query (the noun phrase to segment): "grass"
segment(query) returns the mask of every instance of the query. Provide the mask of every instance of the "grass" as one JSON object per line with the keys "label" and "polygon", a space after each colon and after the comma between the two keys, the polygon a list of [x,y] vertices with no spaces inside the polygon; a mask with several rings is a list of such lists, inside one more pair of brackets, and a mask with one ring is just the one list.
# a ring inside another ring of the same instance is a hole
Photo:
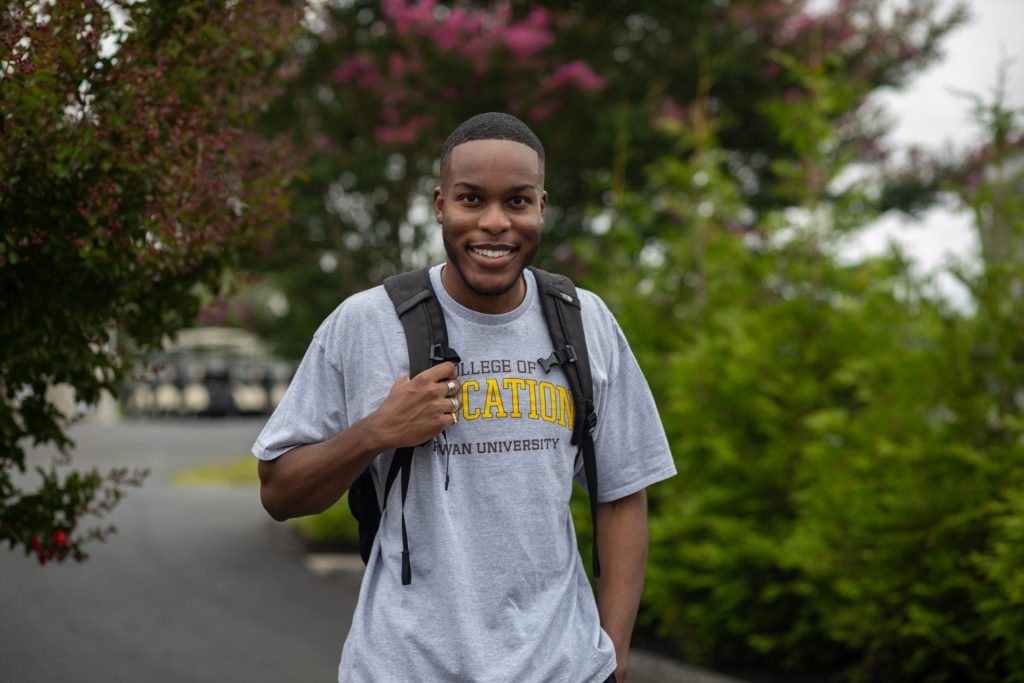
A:
{"label": "grass", "polygon": [[325,551],[337,550],[352,551],[358,550],[358,525],[347,506],[347,493],[332,506],[320,514],[298,518],[291,520],[309,547],[314,550]]}
{"label": "grass", "polygon": [[233,456],[195,467],[180,470],[173,475],[173,483],[182,486],[254,486],[259,484],[256,459],[251,455],[246,454]]}
{"label": "grass", "polygon": [[[312,550],[358,550],[358,527],[348,508],[346,495],[332,506],[321,514],[297,518],[289,521]],[[180,470],[174,474],[173,481],[176,485],[190,487],[221,486],[258,486],[259,482],[256,459],[252,455],[244,454],[230,457],[195,467]]]}

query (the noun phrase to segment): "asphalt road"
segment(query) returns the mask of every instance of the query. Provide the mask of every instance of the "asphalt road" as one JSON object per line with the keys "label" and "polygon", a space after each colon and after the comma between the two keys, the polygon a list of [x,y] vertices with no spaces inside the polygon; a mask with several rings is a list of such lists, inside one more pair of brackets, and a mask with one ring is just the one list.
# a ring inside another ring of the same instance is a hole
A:
{"label": "asphalt road", "polygon": [[[261,420],[126,422],[113,427],[85,421],[70,431],[77,444],[72,461],[77,468],[148,467],[152,472],[141,488],[131,489],[109,519],[119,530],[104,543],[89,543],[87,562],[40,565],[34,559],[0,546],[0,683],[104,682],[187,683],[296,683],[337,681],[337,664],[357,597],[361,571],[349,569],[322,575],[307,568],[301,546],[289,532],[263,512],[256,487],[185,488],[172,484],[174,471],[246,452],[263,424]],[[632,652],[630,683],[741,683],[725,677],[642,652]],[[39,448],[30,454],[30,465],[49,463],[55,452]]]}
{"label": "asphalt road", "polygon": [[[149,467],[152,472],[141,489],[131,489],[109,519],[119,531],[105,542],[87,545],[91,557],[84,563],[49,564],[44,567],[21,553],[0,549],[0,680],[9,683],[49,683],[57,681],[152,682],[271,682],[336,680],[337,663],[358,590],[357,572],[320,578],[304,567],[299,549],[263,511],[255,488],[181,488],[170,483],[174,470],[248,451],[263,422],[242,421],[136,422],[111,427],[92,423],[79,424],[71,432],[77,443],[73,461],[77,467]],[[31,462],[46,464],[53,452],[41,450],[32,453]]]}

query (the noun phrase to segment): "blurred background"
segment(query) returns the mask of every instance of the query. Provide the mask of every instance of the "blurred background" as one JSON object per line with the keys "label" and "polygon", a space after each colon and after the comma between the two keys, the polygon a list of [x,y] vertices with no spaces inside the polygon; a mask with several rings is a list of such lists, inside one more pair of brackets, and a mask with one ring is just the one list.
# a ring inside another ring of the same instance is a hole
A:
{"label": "blurred background", "polygon": [[[43,3],[17,0],[0,9],[0,387],[0,539],[39,564],[105,553],[94,517],[110,512],[122,493],[155,484],[120,470],[75,475],[74,420],[116,429],[209,429],[218,417],[252,438],[283,393],[318,324],[346,297],[394,273],[444,260],[430,205],[441,143],[454,127],[477,112],[500,110],[522,117],[545,143],[550,204],[539,263],[600,294],[618,318],[653,388],[680,474],[650,490],[652,549],[637,642],[668,656],[759,680],[914,681],[1024,681],[1024,64],[1024,5],[1016,0],[707,0],[628,2],[440,2],[429,0],[208,3],[162,0]],[[353,528],[342,503],[302,525],[302,537],[315,548],[350,548]],[[590,540],[585,502],[575,501],[584,557]]]}

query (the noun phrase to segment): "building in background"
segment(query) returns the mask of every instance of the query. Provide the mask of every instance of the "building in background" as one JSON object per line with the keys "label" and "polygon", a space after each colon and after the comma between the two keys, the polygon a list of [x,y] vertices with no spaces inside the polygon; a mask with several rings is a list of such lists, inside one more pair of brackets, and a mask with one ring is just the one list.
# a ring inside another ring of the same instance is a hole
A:
{"label": "building in background", "polygon": [[121,396],[122,408],[126,416],[206,416],[261,415],[270,413],[280,401],[295,370],[294,364],[274,357],[256,335],[240,328],[224,327],[199,327],[183,330],[163,351],[150,355],[126,383]]}

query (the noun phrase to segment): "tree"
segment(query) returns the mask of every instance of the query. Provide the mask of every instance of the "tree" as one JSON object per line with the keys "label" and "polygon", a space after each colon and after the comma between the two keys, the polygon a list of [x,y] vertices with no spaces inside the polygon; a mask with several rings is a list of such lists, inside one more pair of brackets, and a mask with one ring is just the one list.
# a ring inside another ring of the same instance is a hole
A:
{"label": "tree", "polygon": [[744,219],[755,211],[736,180],[723,171],[716,119],[698,114],[687,125],[663,124],[677,136],[677,149],[650,166],[646,186],[622,196],[607,237],[577,242],[574,257],[584,281],[604,296],[626,330],[656,394],[681,476],[651,489],[651,551],[643,614],[649,624],[691,659],[723,667],[787,674],[839,674],[839,680],[1020,681],[1024,661],[1020,545],[1024,516],[1020,493],[1024,472],[1024,360],[1021,337],[1021,158],[1023,138],[1018,117],[997,100],[978,109],[990,142],[961,165],[960,182],[944,184],[975,214],[983,248],[983,262],[958,269],[973,294],[973,311],[958,310],[939,298],[898,250],[853,264],[838,256],[837,240],[871,221],[887,205],[878,174],[847,175],[854,156],[838,153],[834,114],[851,106],[848,87],[819,65],[787,64],[807,95],[765,104],[777,136],[794,144],[795,158],[772,160],[776,175],[802,196],[799,208],[762,210],[755,225]]}
{"label": "tree", "polygon": [[36,554],[40,562],[85,557],[81,544],[110,530],[79,528],[82,515],[107,512],[141,474],[122,471],[60,474],[56,465],[38,469],[39,487],[30,492],[11,477],[26,468],[25,442],[54,444],[67,456],[72,444],[66,433],[66,420],[46,394],[50,386],[69,384],[79,401],[94,405],[103,391],[115,392],[129,364],[129,349],[150,349],[194,318],[202,300],[218,290],[224,270],[236,263],[242,250],[264,242],[287,219],[285,185],[294,170],[285,140],[264,141],[245,130],[276,92],[275,57],[298,28],[299,9],[271,0],[248,2],[41,2],[17,0],[0,9],[0,339],[0,539]]}
{"label": "tree", "polygon": [[[801,196],[769,161],[796,157],[794,141],[777,137],[767,104],[784,96],[797,100],[808,94],[787,67],[789,61],[818,61],[835,81],[847,83],[851,108],[831,114],[841,133],[834,151],[869,160],[880,156],[880,126],[870,107],[870,93],[881,87],[898,87],[938,55],[941,38],[965,17],[961,6],[942,12],[932,0],[886,3],[875,0],[842,0],[819,12],[803,1],[647,2],[572,3],[389,1],[329,2],[319,24],[297,43],[296,79],[269,113],[271,130],[292,130],[309,156],[304,182],[296,188],[294,220],[269,257],[250,264],[265,280],[258,292],[283,291],[289,305],[284,316],[266,315],[263,328],[288,355],[300,355],[316,325],[343,296],[379,282],[388,274],[438,256],[437,235],[426,203],[435,175],[434,163],[444,138],[459,122],[480,111],[505,110],[523,117],[547,143],[549,162],[546,182],[552,201],[546,228],[547,244],[558,244],[586,229],[586,209],[599,193],[610,206],[625,191],[643,182],[644,168],[673,142],[652,122],[667,117],[686,123],[694,114],[695,101],[718,113],[722,166],[742,182],[740,188],[755,211],[798,203]],[[543,250],[542,259],[550,264],[557,255]]]}

